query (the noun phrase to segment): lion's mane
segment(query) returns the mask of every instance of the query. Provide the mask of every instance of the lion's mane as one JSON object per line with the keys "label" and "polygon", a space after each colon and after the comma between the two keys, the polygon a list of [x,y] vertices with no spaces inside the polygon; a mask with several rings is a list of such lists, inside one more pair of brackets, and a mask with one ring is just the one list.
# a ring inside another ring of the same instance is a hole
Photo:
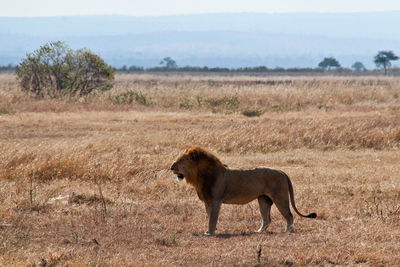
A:
{"label": "lion's mane", "polygon": [[210,201],[212,197],[212,193],[211,190],[217,178],[220,173],[225,167],[219,158],[210,152],[200,147],[196,146],[192,146],[187,149],[185,153],[187,155],[197,162],[196,168],[194,169],[189,177],[187,177],[187,182],[195,187],[200,199],[206,202]]}

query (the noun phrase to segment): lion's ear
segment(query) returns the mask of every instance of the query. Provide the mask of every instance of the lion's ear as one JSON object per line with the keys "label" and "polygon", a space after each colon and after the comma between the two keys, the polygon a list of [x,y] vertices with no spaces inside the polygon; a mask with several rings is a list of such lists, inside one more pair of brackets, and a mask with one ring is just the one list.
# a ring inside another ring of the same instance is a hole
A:
{"label": "lion's ear", "polygon": [[194,150],[194,151],[191,152],[190,155],[191,160],[196,161],[200,160],[199,159],[199,152]]}

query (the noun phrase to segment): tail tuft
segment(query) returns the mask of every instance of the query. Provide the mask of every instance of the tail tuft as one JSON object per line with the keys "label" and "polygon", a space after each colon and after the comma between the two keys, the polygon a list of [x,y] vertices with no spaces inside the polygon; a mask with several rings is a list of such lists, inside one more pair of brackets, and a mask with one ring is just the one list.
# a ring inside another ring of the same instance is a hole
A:
{"label": "tail tuft", "polygon": [[311,213],[305,217],[312,218],[316,218],[317,216],[317,214],[315,213]]}

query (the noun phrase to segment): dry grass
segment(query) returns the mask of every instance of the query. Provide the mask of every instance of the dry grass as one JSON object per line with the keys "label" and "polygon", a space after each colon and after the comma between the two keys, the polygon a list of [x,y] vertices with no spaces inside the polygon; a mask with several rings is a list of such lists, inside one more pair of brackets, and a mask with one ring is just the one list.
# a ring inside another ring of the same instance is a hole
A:
{"label": "dry grass", "polygon": [[[13,76],[2,75],[0,82],[0,265],[69,265],[132,266],[177,265],[230,266],[323,265],[395,265],[399,263],[400,233],[400,98],[400,81],[393,78],[292,78],[119,76],[114,90],[103,95],[95,95],[82,99],[36,100],[19,92]],[[305,213],[315,211],[319,216],[315,221],[295,216],[295,234],[283,233],[285,222],[274,206],[272,213],[272,223],[267,233],[253,234],[261,222],[256,202],[244,206],[224,205],[222,209],[216,237],[205,237],[201,235],[206,229],[205,212],[193,189],[183,182],[179,183],[169,169],[170,164],[185,147],[192,144],[198,144],[213,150],[231,167],[269,166],[283,170],[292,178],[298,208]],[[247,110],[260,110],[259,116],[249,117],[241,114]]]}

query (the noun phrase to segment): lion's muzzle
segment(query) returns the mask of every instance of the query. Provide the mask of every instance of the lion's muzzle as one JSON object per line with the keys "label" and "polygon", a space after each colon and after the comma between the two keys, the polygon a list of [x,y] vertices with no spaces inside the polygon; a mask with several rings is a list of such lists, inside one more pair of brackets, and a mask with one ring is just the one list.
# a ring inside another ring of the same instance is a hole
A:
{"label": "lion's muzzle", "polygon": [[184,179],[184,175],[178,171],[176,167],[176,163],[174,163],[171,167],[171,169],[174,173],[175,174],[177,175],[178,180],[180,180],[180,181]]}

